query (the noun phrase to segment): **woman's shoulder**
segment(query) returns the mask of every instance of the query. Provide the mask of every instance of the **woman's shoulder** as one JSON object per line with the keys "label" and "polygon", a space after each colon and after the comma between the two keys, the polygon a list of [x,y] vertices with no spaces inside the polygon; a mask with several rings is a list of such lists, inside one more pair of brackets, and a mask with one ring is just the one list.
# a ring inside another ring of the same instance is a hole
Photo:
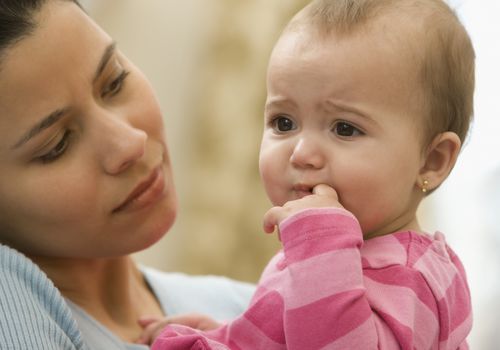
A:
{"label": "woman's shoulder", "polygon": [[0,244],[0,349],[36,348],[59,349],[85,349],[80,333],[62,296],[45,274],[29,259],[21,253],[7,246]]}
{"label": "woman's shoulder", "polygon": [[205,275],[191,275],[175,272],[164,272],[153,268],[145,267],[141,267],[146,279],[160,302],[166,313],[171,315],[194,312],[207,314],[219,320],[224,320],[234,318],[243,312],[248,306],[251,297],[255,290],[255,286],[250,283],[234,280],[223,276]]}

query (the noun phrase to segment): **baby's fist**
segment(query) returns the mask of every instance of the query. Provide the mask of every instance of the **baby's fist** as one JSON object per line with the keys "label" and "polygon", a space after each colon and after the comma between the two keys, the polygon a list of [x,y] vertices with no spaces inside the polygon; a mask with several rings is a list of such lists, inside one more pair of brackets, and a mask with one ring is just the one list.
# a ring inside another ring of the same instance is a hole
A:
{"label": "baby's fist", "polygon": [[312,194],[299,199],[294,200],[287,202],[282,206],[277,206],[270,209],[267,212],[264,216],[264,230],[266,233],[270,233],[274,232],[274,228],[279,225],[282,221],[302,210],[312,208],[321,208],[330,207],[343,208],[339,201],[337,193],[331,186],[324,184],[318,184],[312,189]]}

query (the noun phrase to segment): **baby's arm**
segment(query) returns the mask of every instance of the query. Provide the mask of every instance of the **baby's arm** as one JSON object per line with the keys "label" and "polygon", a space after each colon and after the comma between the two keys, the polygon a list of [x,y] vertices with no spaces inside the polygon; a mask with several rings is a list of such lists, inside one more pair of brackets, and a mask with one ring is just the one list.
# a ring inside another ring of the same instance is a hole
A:
{"label": "baby's arm", "polygon": [[[400,349],[464,349],[468,346],[462,341],[470,328],[470,298],[465,280],[453,262],[453,258],[442,253],[444,245],[437,243],[423,243],[427,239],[415,237],[408,240],[417,242],[410,248],[397,238],[391,236],[369,246],[370,260],[361,255],[363,236],[359,223],[351,213],[332,205],[314,209],[314,204],[327,200],[333,194],[331,189],[322,186],[314,190],[315,195],[304,198],[300,201],[289,202],[283,207],[272,208],[266,215],[265,226],[269,232],[278,223],[284,250],[283,266],[286,270],[280,283],[280,293],[283,298],[283,336],[286,349]],[[390,263],[381,263],[390,257]]]}
{"label": "baby's arm", "polygon": [[[327,185],[317,185],[313,191],[313,195],[287,203],[282,207],[275,207],[266,213],[264,224],[265,229],[268,233],[278,224],[283,247],[286,270],[280,282],[284,308],[283,313],[283,334],[287,349],[321,349],[329,346],[333,349],[375,349],[377,336],[373,328],[361,327],[366,334],[356,333],[356,337],[351,337],[350,331],[364,323],[371,315],[370,306],[364,297],[364,291],[360,249],[363,243],[363,235],[357,219],[349,212],[343,209],[338,201],[336,191]],[[347,336],[348,340],[334,345],[336,340]]]}
{"label": "baby's arm", "polygon": [[[276,261],[272,261],[270,266],[271,275],[277,272],[280,276],[276,286],[270,286],[265,275],[258,287],[251,306],[240,318],[212,332],[199,332],[178,326],[165,328],[161,335],[153,345],[152,349],[190,349],[194,346],[198,349],[224,349],[236,347],[241,349],[262,350],[272,348],[280,343],[291,349],[285,341],[284,328],[283,322],[286,311],[283,307],[283,294],[293,294],[294,292],[289,293],[286,288],[291,286],[312,287],[307,283],[314,282],[318,284],[324,281],[312,281],[307,275],[294,275],[280,273],[275,269]],[[275,207],[269,210],[264,219],[264,225],[266,232],[272,232],[277,225],[287,218],[301,217],[300,212],[305,211],[307,217],[310,209],[327,208],[327,212],[332,211],[346,216],[353,221],[352,215],[341,208],[335,190],[326,185],[317,185],[310,196],[286,203],[283,207]],[[322,232],[305,232],[299,227],[296,231],[298,238],[299,245],[305,245],[307,250],[310,244],[300,239],[303,231],[305,238],[309,234],[321,236]],[[283,244],[288,251],[295,251],[289,247],[294,241],[285,229]],[[164,322],[151,326],[152,334],[171,322]],[[332,218],[328,215],[326,219],[317,223],[321,229],[323,224],[328,223],[328,229],[332,226],[329,222]],[[300,259],[310,257],[306,253]],[[321,315],[329,310],[321,310]],[[324,217],[323,212],[319,209],[320,215]],[[314,293],[315,289],[313,287],[310,292]],[[297,338],[302,333],[298,331]],[[318,318],[325,320],[325,316]],[[269,279],[275,279],[274,275]]]}
{"label": "baby's arm", "polygon": [[[152,348],[156,350],[173,349],[241,349],[245,350],[292,349],[395,349],[432,348],[421,344],[432,344],[437,346],[443,321],[432,314],[442,316],[445,312],[454,309],[464,297],[453,303],[440,306],[435,299],[432,291],[420,271],[398,260],[388,266],[379,266],[381,257],[387,255],[399,256],[406,251],[397,244],[391,251],[387,245],[379,246],[382,255],[375,256],[373,262],[363,261],[361,254],[363,235],[358,222],[352,214],[341,208],[334,190],[326,185],[320,185],[315,187],[312,195],[269,210],[264,219],[265,232],[272,232],[277,224],[284,250],[273,258],[258,286],[250,307],[241,317],[213,331],[201,332],[183,327],[167,327]],[[435,260],[429,267],[439,276],[446,276],[451,266]],[[452,284],[451,296],[462,295],[465,286]],[[458,349],[451,340],[443,349]],[[364,274],[363,263],[373,263]],[[454,333],[448,336],[454,340]]]}
{"label": "baby's arm", "polygon": [[200,314],[184,314],[184,315],[161,318],[157,317],[150,317],[146,316],[139,319],[139,324],[143,327],[143,331],[140,337],[136,342],[139,344],[144,344],[151,345],[153,342],[160,334],[167,325],[172,324],[176,324],[185,326],[202,331],[207,331],[215,329],[222,325],[208,316]]}

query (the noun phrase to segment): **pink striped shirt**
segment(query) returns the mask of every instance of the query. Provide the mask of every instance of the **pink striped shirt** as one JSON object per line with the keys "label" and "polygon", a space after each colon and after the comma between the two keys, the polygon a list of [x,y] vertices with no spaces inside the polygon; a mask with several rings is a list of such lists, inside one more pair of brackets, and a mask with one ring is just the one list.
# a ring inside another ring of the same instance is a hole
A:
{"label": "pink striped shirt", "polygon": [[399,232],[363,241],[360,225],[351,213],[341,209],[323,208],[305,210],[283,221],[280,227],[283,249],[270,261],[263,274],[249,308],[242,316],[213,331],[203,332],[180,326],[168,326],[152,346],[152,350],[189,349],[277,350],[288,349],[306,350],[325,349],[468,349],[466,339],[472,324],[470,295],[464,270],[458,258],[446,244],[442,234],[438,233],[433,237],[412,232]]}

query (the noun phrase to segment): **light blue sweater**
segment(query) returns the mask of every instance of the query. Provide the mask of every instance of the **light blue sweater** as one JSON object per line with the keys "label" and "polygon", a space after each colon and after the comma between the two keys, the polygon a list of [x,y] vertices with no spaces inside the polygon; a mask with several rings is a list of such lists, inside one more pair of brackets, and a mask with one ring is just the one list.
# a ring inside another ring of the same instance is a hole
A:
{"label": "light blue sweater", "polygon": [[[68,300],[64,299],[54,285],[38,267],[22,254],[10,248],[0,244],[0,350],[32,350],[141,350],[149,347],[124,342],[117,337],[83,310]],[[219,320],[233,319],[245,309],[254,290],[253,285],[215,276],[192,276],[176,273],[168,273],[148,268],[141,269],[165,312],[170,315],[193,312],[205,313]]]}
{"label": "light blue sweater", "polygon": [[47,350],[64,350],[87,349],[83,342],[81,334],[72,316],[71,312],[60,293],[53,284],[39,268],[22,254],[6,246],[0,244],[0,349],[5,350],[9,349],[22,350],[34,349]]}

